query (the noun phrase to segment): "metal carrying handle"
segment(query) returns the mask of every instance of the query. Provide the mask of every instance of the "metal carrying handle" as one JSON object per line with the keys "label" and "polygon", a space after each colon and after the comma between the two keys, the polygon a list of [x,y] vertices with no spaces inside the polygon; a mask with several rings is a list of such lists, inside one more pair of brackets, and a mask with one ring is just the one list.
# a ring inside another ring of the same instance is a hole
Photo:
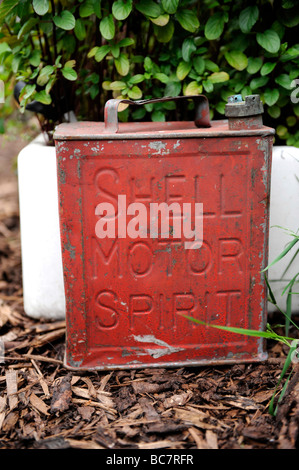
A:
{"label": "metal carrying handle", "polygon": [[210,127],[209,103],[207,97],[203,95],[191,95],[193,96],[188,96],[166,97],[154,99],[140,100],[135,101],[126,99],[111,99],[106,102],[104,113],[105,127],[105,132],[110,133],[118,133],[118,107],[120,103],[123,103],[133,105],[143,105],[151,103],[160,103],[170,101],[175,101],[183,99],[192,99],[195,103],[195,118],[194,122],[197,127]]}

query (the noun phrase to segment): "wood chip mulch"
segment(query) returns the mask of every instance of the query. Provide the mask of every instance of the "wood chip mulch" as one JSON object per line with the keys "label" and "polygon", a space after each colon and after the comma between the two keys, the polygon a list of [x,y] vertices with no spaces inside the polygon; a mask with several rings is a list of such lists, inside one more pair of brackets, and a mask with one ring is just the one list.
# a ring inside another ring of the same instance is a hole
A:
{"label": "wood chip mulch", "polygon": [[[36,320],[26,316],[23,309],[19,223],[17,204],[12,203],[13,197],[5,184],[5,191],[0,192],[0,201],[4,210],[0,210],[0,355],[5,356],[0,362],[0,449],[191,449],[299,449],[299,371],[297,365],[288,386],[286,394],[279,406],[276,418],[268,414],[269,403],[276,386],[288,351],[282,344],[271,342],[267,344],[269,359],[261,363],[208,367],[168,369],[164,368],[102,372],[71,372],[63,367],[65,322]],[[277,395],[284,385],[284,380],[277,389]],[[12,190],[16,196],[16,186],[12,181]],[[290,330],[295,337],[296,331]]]}

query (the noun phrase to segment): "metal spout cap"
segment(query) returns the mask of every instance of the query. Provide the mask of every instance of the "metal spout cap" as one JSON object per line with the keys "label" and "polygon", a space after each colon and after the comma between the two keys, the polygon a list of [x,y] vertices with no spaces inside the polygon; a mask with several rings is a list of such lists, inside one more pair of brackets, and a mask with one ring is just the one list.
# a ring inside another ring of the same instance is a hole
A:
{"label": "metal spout cap", "polygon": [[240,117],[253,116],[258,115],[263,113],[263,105],[258,94],[254,95],[250,95],[245,97],[245,101],[243,101],[241,95],[233,95],[228,98],[228,102],[225,107],[225,117]]}

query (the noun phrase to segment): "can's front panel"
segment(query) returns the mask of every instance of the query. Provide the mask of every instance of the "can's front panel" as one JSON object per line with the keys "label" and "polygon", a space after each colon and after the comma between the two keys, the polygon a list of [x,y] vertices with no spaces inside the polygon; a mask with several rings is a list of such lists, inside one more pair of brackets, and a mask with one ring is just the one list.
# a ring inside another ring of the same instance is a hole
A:
{"label": "can's front panel", "polygon": [[66,295],[67,325],[66,366],[85,368],[126,368],[153,365],[190,365],[258,360],[264,357],[261,339],[231,333],[191,322],[181,315],[188,315],[210,324],[259,329],[264,327],[265,291],[263,276],[260,272],[267,263],[269,161],[271,137],[252,137],[195,139],[67,141],[57,143],[61,227]]}

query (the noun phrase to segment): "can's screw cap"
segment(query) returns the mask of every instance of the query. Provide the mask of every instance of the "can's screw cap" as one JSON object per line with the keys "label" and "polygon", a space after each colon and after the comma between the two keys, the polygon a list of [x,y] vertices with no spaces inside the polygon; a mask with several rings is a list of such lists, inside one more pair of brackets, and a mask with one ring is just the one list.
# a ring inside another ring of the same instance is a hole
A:
{"label": "can's screw cap", "polygon": [[242,117],[258,115],[263,113],[263,105],[258,94],[256,95],[252,95],[246,96],[244,102],[241,95],[233,95],[228,98],[228,102],[225,107],[225,117]]}
{"label": "can's screw cap", "polygon": [[243,101],[242,95],[241,94],[237,94],[235,95],[229,96],[228,99],[228,103],[232,103],[241,102]]}

